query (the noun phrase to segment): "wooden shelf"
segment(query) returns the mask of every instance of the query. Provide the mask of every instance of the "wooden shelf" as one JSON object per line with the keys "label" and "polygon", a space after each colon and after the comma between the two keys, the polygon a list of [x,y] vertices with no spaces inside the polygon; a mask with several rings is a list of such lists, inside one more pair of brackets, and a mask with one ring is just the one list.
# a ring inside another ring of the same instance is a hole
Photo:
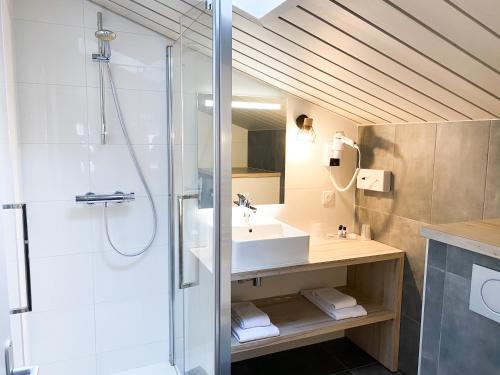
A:
{"label": "wooden shelf", "polygon": [[311,238],[310,244],[309,259],[301,264],[284,264],[278,267],[232,273],[232,281],[310,271],[340,267],[347,267],[347,278],[344,292],[355,297],[368,312],[368,316],[335,321],[302,296],[292,295],[261,299],[254,301],[257,306],[269,315],[272,322],[280,328],[280,336],[241,344],[232,339],[232,362],[312,344],[337,338],[341,330],[352,341],[392,371],[398,370],[399,333],[404,257],[404,252],[400,250],[375,241],[348,240]]}
{"label": "wooden shelf", "polygon": [[255,305],[268,314],[271,320],[280,330],[280,336],[246,343],[240,343],[232,337],[232,362],[242,360],[291,348],[305,345],[330,339],[332,333],[356,327],[392,320],[397,316],[396,312],[388,310],[381,304],[373,303],[355,291],[344,288],[340,288],[343,292],[354,296],[358,301],[369,312],[366,316],[335,321],[301,295],[291,295],[262,299],[254,301]]}

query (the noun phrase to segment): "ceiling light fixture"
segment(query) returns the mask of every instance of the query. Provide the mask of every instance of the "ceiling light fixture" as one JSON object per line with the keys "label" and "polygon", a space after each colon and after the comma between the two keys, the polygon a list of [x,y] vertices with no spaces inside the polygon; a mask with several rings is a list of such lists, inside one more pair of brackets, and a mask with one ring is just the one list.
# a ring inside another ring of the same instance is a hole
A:
{"label": "ceiling light fixture", "polygon": [[316,135],[313,126],[313,119],[308,117],[308,116],[303,114],[298,116],[296,120],[296,124],[299,129],[296,136],[297,140],[304,143],[311,143],[315,142]]}
{"label": "ceiling light fixture", "polygon": [[[233,107],[231,108],[242,109],[251,109],[272,110],[281,110],[281,104],[279,103],[252,102],[236,101],[232,101],[231,106]],[[209,99],[205,99],[204,103],[206,107],[213,107],[213,100]]]}

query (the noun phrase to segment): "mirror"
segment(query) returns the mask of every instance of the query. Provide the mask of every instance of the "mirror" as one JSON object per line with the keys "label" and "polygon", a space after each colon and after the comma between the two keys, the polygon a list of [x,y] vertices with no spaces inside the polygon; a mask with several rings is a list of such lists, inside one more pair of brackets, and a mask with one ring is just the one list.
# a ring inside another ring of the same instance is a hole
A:
{"label": "mirror", "polygon": [[[252,205],[265,204],[284,204],[286,137],[286,100],[282,97],[232,96],[232,189],[233,201],[238,201],[237,194],[242,194],[249,199]],[[209,135],[212,130],[210,119],[213,103],[210,95],[204,94],[198,94],[198,146],[198,164],[200,168],[201,183],[201,206],[204,207],[204,201],[210,199],[212,182],[211,171],[202,166],[212,158],[212,151],[209,147],[205,147],[204,139],[210,139]]]}

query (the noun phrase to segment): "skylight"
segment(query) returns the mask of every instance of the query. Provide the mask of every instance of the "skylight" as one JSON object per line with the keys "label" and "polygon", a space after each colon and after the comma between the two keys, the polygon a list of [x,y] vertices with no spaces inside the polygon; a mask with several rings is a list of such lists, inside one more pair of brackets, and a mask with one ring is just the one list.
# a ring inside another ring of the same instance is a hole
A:
{"label": "skylight", "polygon": [[232,4],[245,12],[258,19],[263,17],[274,9],[278,6],[287,0],[267,0],[263,1],[255,0],[233,0]]}

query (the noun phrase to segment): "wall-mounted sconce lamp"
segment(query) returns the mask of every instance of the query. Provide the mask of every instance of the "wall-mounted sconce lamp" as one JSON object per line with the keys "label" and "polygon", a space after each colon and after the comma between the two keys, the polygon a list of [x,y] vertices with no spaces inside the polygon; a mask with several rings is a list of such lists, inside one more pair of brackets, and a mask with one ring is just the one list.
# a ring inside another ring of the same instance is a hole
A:
{"label": "wall-mounted sconce lamp", "polygon": [[302,114],[296,118],[296,124],[299,129],[297,133],[296,137],[298,141],[306,143],[306,142],[311,143],[315,142],[316,135],[313,126],[313,119],[304,114]]}

